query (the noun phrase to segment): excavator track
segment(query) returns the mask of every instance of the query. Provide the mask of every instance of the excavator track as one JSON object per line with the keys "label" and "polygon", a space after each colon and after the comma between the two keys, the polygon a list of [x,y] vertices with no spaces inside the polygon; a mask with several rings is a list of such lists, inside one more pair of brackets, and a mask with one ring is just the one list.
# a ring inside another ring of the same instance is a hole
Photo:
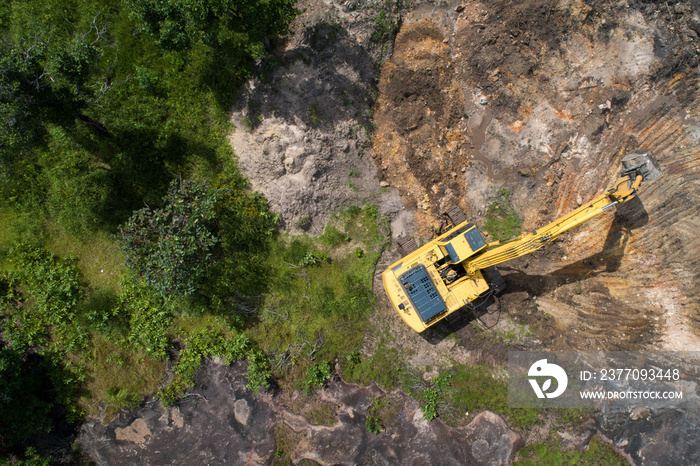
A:
{"label": "excavator track", "polygon": [[506,288],[506,283],[500,273],[495,266],[491,266],[483,269],[481,271],[492,290],[497,295],[501,294]]}
{"label": "excavator track", "polygon": [[467,216],[462,210],[462,209],[456,206],[454,206],[444,213],[448,218],[453,227],[459,225],[467,220]]}
{"label": "excavator track", "polygon": [[419,248],[415,242],[414,238],[408,235],[402,235],[397,238],[398,244],[404,255],[407,255]]}

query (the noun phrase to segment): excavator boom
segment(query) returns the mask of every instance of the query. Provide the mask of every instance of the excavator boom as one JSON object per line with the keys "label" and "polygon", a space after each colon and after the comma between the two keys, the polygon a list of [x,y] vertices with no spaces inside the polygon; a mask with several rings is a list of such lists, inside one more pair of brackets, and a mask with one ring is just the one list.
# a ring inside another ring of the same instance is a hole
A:
{"label": "excavator boom", "polygon": [[473,273],[477,270],[483,269],[534,252],[566,232],[582,224],[612,207],[625,202],[633,197],[642,179],[641,174],[628,189],[628,177],[620,178],[613,189],[568,214],[541,228],[508,240],[495,242],[487,244],[486,249],[482,253],[467,261],[464,265],[468,273]]}

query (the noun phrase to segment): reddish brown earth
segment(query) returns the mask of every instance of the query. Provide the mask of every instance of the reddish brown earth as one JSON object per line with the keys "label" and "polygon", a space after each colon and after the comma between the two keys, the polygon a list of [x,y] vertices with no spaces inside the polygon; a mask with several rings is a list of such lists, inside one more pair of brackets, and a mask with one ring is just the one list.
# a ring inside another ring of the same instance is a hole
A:
{"label": "reddish brown earth", "polygon": [[420,10],[409,15],[396,40],[394,55],[382,68],[375,117],[377,127],[373,153],[381,178],[399,189],[407,205],[415,207],[418,226],[414,233],[427,239],[441,227],[442,212],[456,203],[481,225],[498,188],[508,186],[525,231],[543,225],[603,192],[616,179],[622,157],[633,151],[651,152],[660,164],[665,176],[642,187],[638,199],[610,214],[604,214],[533,255],[500,266],[510,288],[502,298],[502,308],[511,318],[531,325],[540,341],[549,349],[652,350],[700,349],[700,210],[699,195],[700,141],[698,81],[698,36],[691,27],[699,12],[689,3],[675,7],[597,3],[532,1],[480,3],[473,1],[439,12]]}

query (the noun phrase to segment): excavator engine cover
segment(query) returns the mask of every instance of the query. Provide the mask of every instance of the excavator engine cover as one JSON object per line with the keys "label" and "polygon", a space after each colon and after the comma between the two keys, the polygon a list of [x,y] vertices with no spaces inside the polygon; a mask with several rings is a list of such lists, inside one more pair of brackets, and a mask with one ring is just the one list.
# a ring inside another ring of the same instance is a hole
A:
{"label": "excavator engine cover", "polygon": [[623,170],[621,175],[633,174],[635,175],[630,177],[632,181],[637,175],[641,175],[643,177],[643,181],[648,181],[653,180],[661,176],[662,173],[656,160],[648,153],[643,154],[629,154],[622,159]]}

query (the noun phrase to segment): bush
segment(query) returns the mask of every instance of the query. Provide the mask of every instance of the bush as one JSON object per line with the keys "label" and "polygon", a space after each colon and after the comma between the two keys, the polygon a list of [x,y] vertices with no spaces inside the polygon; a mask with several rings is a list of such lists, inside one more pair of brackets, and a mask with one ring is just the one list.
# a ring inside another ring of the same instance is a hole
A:
{"label": "bush", "polygon": [[371,416],[366,419],[366,425],[368,432],[372,433],[373,434],[377,434],[381,431],[383,427],[379,419]]}
{"label": "bush", "polygon": [[128,333],[126,337],[127,342],[135,349],[144,351],[153,358],[163,360],[168,357],[167,350],[169,346],[168,336],[173,317],[172,312],[167,306],[162,296],[154,289],[134,277],[127,277],[121,282],[122,287],[118,312],[121,315],[128,316]]}
{"label": "bush", "polygon": [[331,364],[327,361],[323,361],[313,365],[307,369],[307,376],[305,382],[305,392],[311,394],[315,387],[320,387],[324,386],[331,376],[332,372]]}
{"label": "bush", "polygon": [[53,348],[68,351],[84,348],[87,343],[87,333],[78,325],[76,308],[83,295],[79,272],[75,260],[71,258],[60,258],[41,248],[22,244],[10,250],[9,259],[15,270],[11,287],[22,286],[23,293],[14,293],[15,299],[26,300],[26,304],[14,306],[10,313],[6,330],[13,345],[19,348],[49,345]]}
{"label": "bush", "polygon": [[189,181],[175,180],[171,184],[162,209],[151,209],[147,207],[136,212],[119,230],[121,249],[126,254],[126,265],[135,272],[164,296],[184,296],[192,293],[212,261],[212,250],[219,240],[213,235],[211,226],[214,216],[214,198],[207,190],[206,186]]}

